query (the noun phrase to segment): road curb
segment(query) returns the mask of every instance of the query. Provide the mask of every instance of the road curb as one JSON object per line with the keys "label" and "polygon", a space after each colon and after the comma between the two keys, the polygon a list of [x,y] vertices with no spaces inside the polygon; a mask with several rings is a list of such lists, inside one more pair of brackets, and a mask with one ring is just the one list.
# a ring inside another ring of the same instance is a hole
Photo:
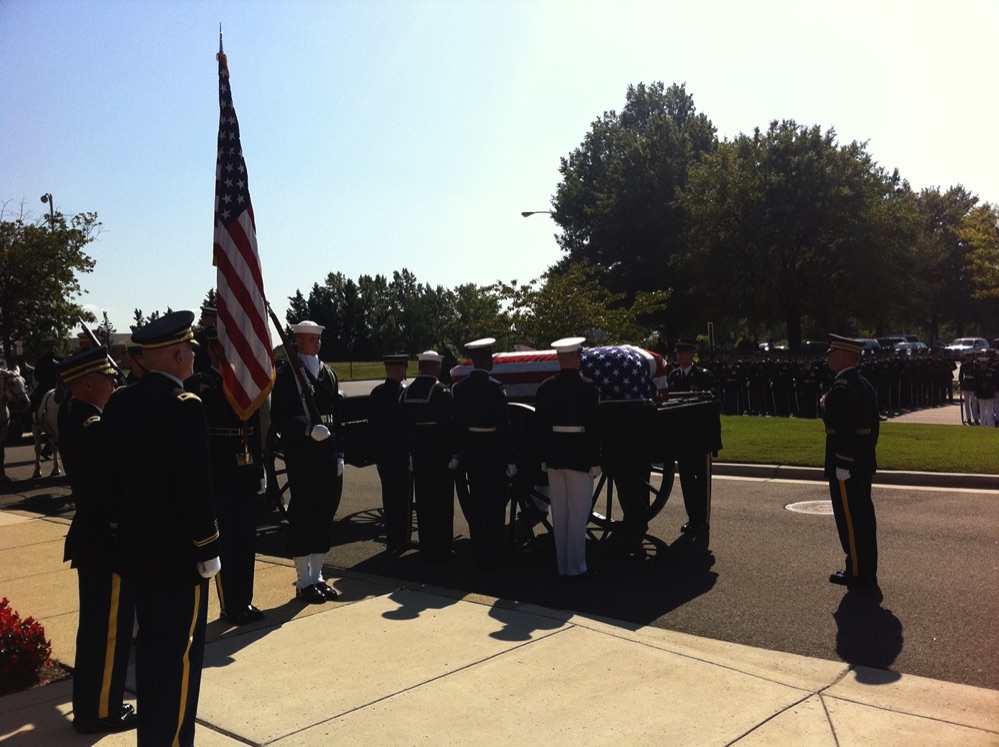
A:
{"label": "road curb", "polygon": [[[883,470],[876,473],[872,482],[876,485],[911,486],[973,490],[986,490],[999,491],[999,474],[941,473],[902,471],[887,471]],[[824,482],[823,470],[819,468],[788,465],[751,464],[716,462],[712,466],[713,474],[721,476],[744,477],[760,479],[819,481]]]}

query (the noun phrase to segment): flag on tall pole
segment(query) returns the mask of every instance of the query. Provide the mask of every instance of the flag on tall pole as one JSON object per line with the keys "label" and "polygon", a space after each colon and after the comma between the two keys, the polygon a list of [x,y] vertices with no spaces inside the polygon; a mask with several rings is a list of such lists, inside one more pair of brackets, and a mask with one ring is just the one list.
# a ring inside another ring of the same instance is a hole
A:
{"label": "flag on tall pole", "polygon": [[226,398],[243,421],[263,404],[274,385],[274,364],[260,262],[257,247],[254,216],[249,194],[247,172],[241,148],[238,123],[233,104],[226,56],[223,51],[220,26],[219,67],[219,96],[220,112],[217,156],[213,263],[217,268],[217,319],[219,340],[225,357],[222,373]]}

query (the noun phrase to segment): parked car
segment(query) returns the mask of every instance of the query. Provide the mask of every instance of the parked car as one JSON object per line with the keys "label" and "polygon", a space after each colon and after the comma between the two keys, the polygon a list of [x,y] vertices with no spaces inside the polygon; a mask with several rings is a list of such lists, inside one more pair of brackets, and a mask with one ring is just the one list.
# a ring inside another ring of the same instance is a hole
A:
{"label": "parked car", "polygon": [[877,339],[868,338],[866,339],[861,339],[862,344],[861,353],[863,355],[869,355],[878,353],[882,348]]}
{"label": "parked car", "polygon": [[984,338],[980,337],[962,337],[954,340],[951,344],[946,346],[945,349],[954,359],[963,359],[966,355],[989,349],[988,341]]}
{"label": "parked car", "polygon": [[799,346],[797,352],[801,355],[810,355],[814,356],[823,355],[827,352],[829,345],[828,341],[818,340],[803,340]]}

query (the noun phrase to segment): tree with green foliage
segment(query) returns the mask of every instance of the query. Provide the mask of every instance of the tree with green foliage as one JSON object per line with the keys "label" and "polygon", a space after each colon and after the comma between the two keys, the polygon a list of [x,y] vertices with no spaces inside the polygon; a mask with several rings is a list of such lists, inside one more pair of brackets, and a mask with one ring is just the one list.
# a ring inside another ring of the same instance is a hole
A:
{"label": "tree with green foliage", "polygon": [[499,298],[508,305],[511,323],[518,343],[537,349],[547,349],[553,340],[568,336],[584,335],[593,344],[630,343],[649,346],[655,343],[650,328],[642,323],[664,309],[669,291],[637,292],[632,302],[626,306],[626,293],[611,293],[601,281],[607,270],[592,265],[584,260],[563,266],[560,272],[550,271],[541,278],[522,285],[514,281],[494,286]]}
{"label": "tree with green foliage", "polygon": [[999,299],[999,208],[989,203],[973,207],[957,231],[957,236],[969,249],[967,256],[968,266],[972,287],[972,298],[977,299]]}
{"label": "tree with green foliage", "polygon": [[801,343],[803,318],[809,317],[822,332],[851,330],[856,325],[875,325],[878,318],[893,316],[888,305],[905,278],[905,248],[914,235],[909,211],[891,201],[905,197],[909,187],[895,174],[886,175],[867,154],[865,143],[837,144],[834,130],[773,121],[768,129],[727,141],[690,168],[689,181],[679,200],[690,219],[683,262],[694,293],[703,300],[705,308],[727,320],[749,318],[764,327],[784,324],[791,348]]}
{"label": "tree with green foliage", "polygon": [[623,111],[609,111],[593,122],[581,145],[560,162],[561,179],[552,202],[554,219],[564,232],[557,240],[571,262],[586,259],[594,266],[607,268],[601,279],[611,293],[623,293],[629,302],[637,292],[674,289],[668,314],[664,318],[665,326],[675,332],[692,304],[682,272],[673,262],[686,232],[686,215],[676,196],[686,187],[689,169],[716,148],[716,129],[706,116],[697,112],[692,96],[680,85],[665,86],[659,82],[628,87]]}
{"label": "tree with green foliage", "polygon": [[14,341],[23,341],[28,359],[37,351],[42,338],[51,337],[63,340],[81,317],[88,322],[96,321],[95,315],[83,308],[76,300],[82,293],[79,276],[93,271],[96,262],[83,250],[100,234],[101,225],[95,212],[80,213],[68,219],[58,211],[38,221],[31,221],[22,204],[18,210],[11,212],[9,202],[0,206],[0,341],[5,359],[13,361]]}

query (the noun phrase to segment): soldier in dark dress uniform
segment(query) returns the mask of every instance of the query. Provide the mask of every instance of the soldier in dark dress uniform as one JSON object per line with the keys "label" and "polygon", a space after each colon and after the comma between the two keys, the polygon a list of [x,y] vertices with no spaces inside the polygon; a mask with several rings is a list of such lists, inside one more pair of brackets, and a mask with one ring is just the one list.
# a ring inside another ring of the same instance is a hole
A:
{"label": "soldier in dark dress uniform", "polygon": [[125,381],[126,386],[137,383],[142,377],[145,372],[141,346],[135,344],[131,337],[124,340],[125,354],[125,359],[124,364],[129,371]]}
{"label": "soldier in dark dress uniform", "polygon": [[835,572],[829,578],[830,582],[842,585],[864,585],[876,582],[878,560],[875,513],[871,495],[872,477],[876,470],[876,451],[880,421],[876,393],[873,386],[857,369],[862,347],[861,341],[830,334],[828,366],[836,374],[831,387],[821,400],[822,415],[826,430],[824,475],[828,479],[835,521],[846,560],[845,570]]}
{"label": "soldier in dark dress uniform", "polygon": [[138,384],[118,390],[109,401],[102,418],[106,448],[102,468],[109,481],[112,523],[116,525],[123,576],[133,584],[139,629],[135,665],[138,700],[138,744],[193,746],[203,661],[208,601],[208,582],[221,568],[219,534],[214,509],[209,438],[204,406],[197,396],[184,390],[182,382],[194,374],[193,312],[174,311],[134,331],[133,341],[143,347],[147,372]]}
{"label": "soldier in dark dress uniform", "polygon": [[186,388],[202,399],[208,420],[215,505],[220,531],[222,570],[214,578],[219,599],[222,619],[235,626],[265,619],[262,611],[252,604],[253,593],[256,540],[257,496],[263,474],[259,409],[246,421],[241,420],[224,394],[221,370],[222,353],[216,327],[208,327],[203,337],[211,365],[207,371],[197,373],[184,384]]}
{"label": "soldier in dark dress uniform", "polygon": [[80,603],[73,682],[73,727],[81,733],[115,732],[135,728],[136,718],[132,706],[122,703],[134,615],[134,604],[131,585],[117,571],[113,534],[107,502],[107,486],[101,472],[101,413],[115,389],[116,375],[104,346],[83,351],[59,363],[56,370],[72,397],[59,417],[60,447],[72,490],[76,511],[66,539],[64,560],[77,570]]}
{"label": "soldier in dark dress uniform", "polygon": [[56,365],[64,359],[53,351],[57,340],[45,338],[42,342],[43,351],[35,363],[33,373],[36,384],[29,395],[30,405],[30,411],[33,413],[37,412],[44,394],[55,387],[57,382]]}
{"label": "soldier in dark dress uniform", "polygon": [[200,346],[196,348],[195,373],[206,372],[212,368],[212,362],[208,354],[207,335],[209,329],[215,329],[217,322],[217,311],[216,307],[206,303],[200,307],[201,315],[195,337]]}
{"label": "soldier in dark dress uniform", "polygon": [[420,555],[423,560],[432,563],[449,561],[452,556],[454,499],[454,486],[453,475],[448,465],[452,453],[453,405],[450,391],[438,378],[441,372],[443,357],[431,349],[418,355],[420,373],[404,391],[402,397],[402,410],[409,451],[412,461]]}
{"label": "soldier in dark dress uniform", "polygon": [[386,544],[389,551],[403,551],[409,546],[411,527],[411,491],[408,448],[400,400],[408,362],[407,355],[389,355],[384,357],[386,380],[371,391],[368,398],[368,420],[377,469],[381,484],[383,515],[386,537]]}
{"label": "soldier in dark dress uniform", "polygon": [[483,338],[465,344],[474,367],[467,378],[454,385],[453,392],[454,416],[454,453],[450,465],[464,474],[467,481],[468,494],[461,506],[469,526],[475,565],[479,567],[493,567],[499,563],[503,548],[508,479],[516,475],[515,455],[505,390],[501,383],[491,377],[493,338]]}
{"label": "soldier in dark dress uniform", "polygon": [[[677,465],[688,521],[681,527],[681,531],[695,533],[709,531],[711,492],[711,471],[712,453],[703,451],[696,442],[684,441],[676,445]],[[670,393],[697,392],[713,392],[714,378],[710,372],[694,363],[695,342],[687,340],[677,340],[675,345],[676,365],[668,374],[667,380]]]}
{"label": "soldier in dark dress uniform", "polygon": [[593,479],[600,475],[600,428],[599,391],[594,383],[580,375],[582,337],[563,338],[552,343],[559,361],[560,372],[539,385],[536,400],[537,424],[543,467],[547,472],[559,577],[569,580],[589,577],[596,574],[587,564],[585,543],[587,526],[593,505]]}
{"label": "soldier in dark dress uniform", "polygon": [[342,429],[338,382],[335,373],[318,358],[323,326],[307,320],[293,325],[298,358],[307,387],[311,388],[320,421],[314,423],[291,361],[279,367],[272,395],[271,420],[281,435],[291,499],[288,510],[288,553],[295,563],[297,575],[296,598],[304,602],[318,604],[337,598],[337,592],[327,584],[323,576],[325,557],[331,546],[332,525],[339,500],[339,484],[344,470],[344,455],[341,437]]}

